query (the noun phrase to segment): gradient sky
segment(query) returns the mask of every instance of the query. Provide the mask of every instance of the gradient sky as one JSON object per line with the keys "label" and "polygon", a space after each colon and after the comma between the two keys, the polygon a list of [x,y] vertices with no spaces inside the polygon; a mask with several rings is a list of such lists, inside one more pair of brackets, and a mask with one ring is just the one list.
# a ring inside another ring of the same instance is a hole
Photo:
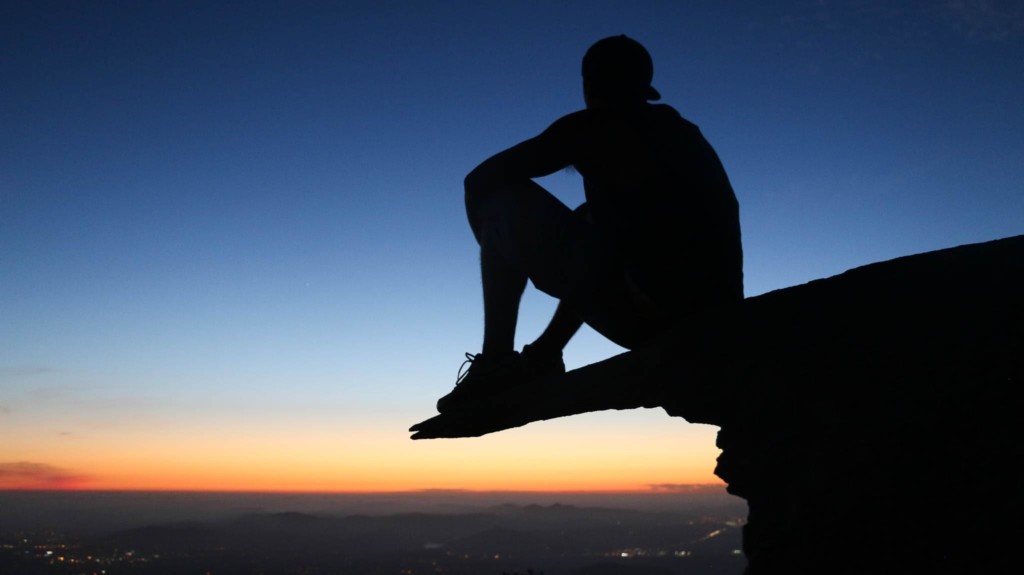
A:
{"label": "gradient sky", "polygon": [[[623,32],[645,43],[655,60],[655,88],[686,117],[700,126],[723,160],[741,205],[748,297],[893,257],[1024,233],[1024,7],[1017,1],[543,2],[7,2],[0,10],[0,487],[338,491],[440,488],[555,490],[647,489],[650,484],[714,483],[714,429],[669,418],[660,410],[589,414],[473,440],[411,442],[406,427],[432,414],[435,398],[451,389],[464,352],[478,352],[482,325],[476,248],[462,212],[462,177],[484,158],[539,132],[559,116],[582,108],[579,60],[591,42]],[[569,367],[583,365],[621,351],[586,329],[565,350]],[[524,300],[520,345],[538,333],[555,302],[530,290]],[[541,182],[572,206],[583,200],[579,175],[559,172]]]}

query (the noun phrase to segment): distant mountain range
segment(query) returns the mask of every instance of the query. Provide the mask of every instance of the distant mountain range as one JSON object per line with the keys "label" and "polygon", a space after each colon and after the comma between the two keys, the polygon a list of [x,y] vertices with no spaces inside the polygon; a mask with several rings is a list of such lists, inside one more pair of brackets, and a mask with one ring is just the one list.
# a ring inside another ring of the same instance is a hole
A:
{"label": "distant mountain range", "polygon": [[357,514],[344,516],[296,512],[243,514],[219,520],[162,523],[120,530],[97,537],[83,536],[58,542],[51,533],[45,545],[25,545],[30,553],[0,555],[0,572],[42,572],[62,574],[61,565],[46,563],[48,571],[32,571],[33,566],[41,567],[47,558],[38,551],[51,544],[63,554],[114,558],[119,573],[155,574],[208,571],[234,573],[358,573],[362,575],[432,572],[555,575],[738,575],[746,564],[740,555],[742,514],[673,513],[555,505],[500,505],[468,513],[403,513],[377,516]]}

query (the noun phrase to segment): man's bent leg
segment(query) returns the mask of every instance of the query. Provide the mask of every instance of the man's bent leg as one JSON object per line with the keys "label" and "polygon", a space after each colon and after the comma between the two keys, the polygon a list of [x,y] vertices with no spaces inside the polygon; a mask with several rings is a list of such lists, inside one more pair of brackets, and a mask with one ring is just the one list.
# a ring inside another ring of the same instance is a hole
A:
{"label": "man's bent leg", "polygon": [[555,354],[561,352],[583,324],[583,319],[565,301],[560,301],[551,320],[543,332],[533,343],[529,344],[533,349],[546,354]]}
{"label": "man's bent leg", "polygon": [[[521,185],[511,186],[496,193],[492,200],[491,213],[485,211],[477,221],[481,246],[484,288],[485,322],[483,354],[487,357],[512,352],[520,297],[528,275],[539,288],[556,297],[564,297],[570,290],[576,241],[575,234],[579,218],[547,191],[531,180]],[[562,351],[584,321],[564,301],[560,301],[555,313],[546,329],[534,342],[524,347],[521,359],[522,377],[527,379],[565,372]],[[504,254],[519,264],[513,266]]]}
{"label": "man's bent leg", "polygon": [[[621,264],[612,260],[611,249],[604,245],[592,224],[588,223],[583,207],[575,213],[531,179],[484,193],[467,194],[467,214],[482,249],[494,249],[508,266],[525,274],[538,289],[560,300],[561,304],[548,328],[535,343],[547,350],[560,350],[576,332],[582,320],[619,345],[632,348],[651,336],[660,326],[638,307],[627,286]],[[505,304],[498,306],[501,329],[485,330],[495,334],[484,343],[499,342],[502,349],[511,349],[514,333],[514,317],[518,315],[519,291],[514,298],[500,298]],[[488,282],[485,278],[485,303],[489,296]],[[513,316],[511,323],[503,313],[510,309]],[[512,285],[508,280],[495,285]]]}
{"label": "man's bent leg", "polygon": [[518,315],[519,304],[527,282],[527,275],[510,264],[494,245],[495,240],[485,235],[481,242],[481,269],[484,305],[484,339],[482,353],[490,358],[511,354],[514,350],[514,339]]}
{"label": "man's bent leg", "polygon": [[481,249],[494,249],[513,268],[527,275],[538,289],[560,299],[572,288],[574,215],[572,211],[542,187],[531,180],[519,182],[484,191],[467,192],[466,204],[469,221]]}
{"label": "man's bent leg", "polygon": [[[527,353],[521,358],[513,349],[520,300],[528,278],[561,292],[567,291],[564,281],[570,261],[557,259],[570,256],[572,249],[572,211],[538,185],[528,180],[521,183],[483,191],[467,192],[467,215],[481,249],[481,265],[485,318],[483,352],[476,356],[469,355],[470,370],[459,378],[456,389],[438,401],[438,410],[442,412],[469,406],[508,386],[539,375],[548,368],[536,362],[539,354]],[[578,327],[578,321],[566,310],[561,317],[573,326],[567,336],[564,329],[555,330],[568,340]],[[556,365],[564,371],[559,348]]]}
{"label": "man's bent leg", "polygon": [[467,196],[467,214],[481,249],[485,313],[484,354],[494,349],[500,352],[512,350],[520,297],[528,277],[539,289],[561,300],[571,289],[573,265],[573,233],[574,217],[571,210],[543,188],[529,179],[521,182]]}

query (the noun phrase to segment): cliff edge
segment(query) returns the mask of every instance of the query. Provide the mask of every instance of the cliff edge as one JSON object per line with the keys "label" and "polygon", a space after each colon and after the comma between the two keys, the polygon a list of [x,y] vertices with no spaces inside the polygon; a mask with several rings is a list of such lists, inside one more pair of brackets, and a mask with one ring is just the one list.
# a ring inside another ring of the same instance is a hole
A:
{"label": "cliff edge", "polygon": [[549,379],[515,389],[475,412],[440,415],[414,426],[414,439],[476,436],[546,419],[599,410],[662,406],[669,415],[720,427],[717,473],[731,492],[747,500],[750,512],[743,536],[749,575],[772,573],[974,573],[1015,567],[1023,480],[1018,464],[1022,459],[1020,386],[1024,380],[1024,235],[894,259],[850,270],[843,274],[750,298],[729,313],[715,312],[649,346]]}

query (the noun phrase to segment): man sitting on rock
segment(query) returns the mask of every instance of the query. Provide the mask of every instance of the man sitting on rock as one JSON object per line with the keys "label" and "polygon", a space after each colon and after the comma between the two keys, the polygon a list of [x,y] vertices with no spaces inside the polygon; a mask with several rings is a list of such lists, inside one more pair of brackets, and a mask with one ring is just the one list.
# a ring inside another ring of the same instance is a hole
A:
{"label": "man sitting on rock", "polygon": [[[480,164],[465,179],[465,202],[470,225],[480,247],[485,321],[482,353],[467,355],[468,371],[461,373],[454,390],[437,402],[440,413],[471,407],[508,388],[537,378],[565,372],[561,351],[584,322],[615,343],[632,350],[675,326],[683,326],[698,312],[742,301],[742,255],[737,201],[719,158],[697,127],[668,105],[648,103],[661,97],[651,85],[654,64],[644,46],[622,34],[600,40],[588,50],[582,61],[584,109],[560,118],[539,135],[499,153]],[[514,341],[520,299],[528,279],[540,290],[560,300],[550,324],[536,340],[517,354]],[[586,202],[573,211],[532,180],[569,167],[582,174]]]}

